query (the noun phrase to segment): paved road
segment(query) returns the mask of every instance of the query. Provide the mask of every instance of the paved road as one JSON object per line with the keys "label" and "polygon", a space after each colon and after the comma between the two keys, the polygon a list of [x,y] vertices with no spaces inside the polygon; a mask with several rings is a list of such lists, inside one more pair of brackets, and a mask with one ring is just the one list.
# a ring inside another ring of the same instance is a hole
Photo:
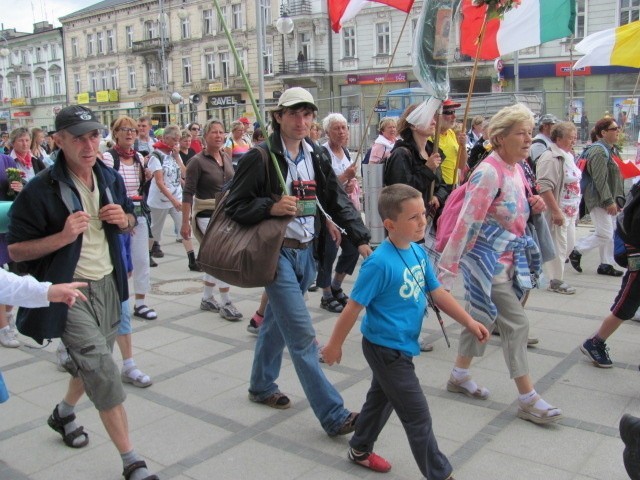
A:
{"label": "paved road", "polygon": [[[159,313],[158,321],[133,321],[135,356],[139,366],[153,377],[154,385],[143,390],[128,385],[126,405],[135,447],[162,479],[223,479],[332,480],[383,477],[346,461],[347,439],[326,436],[309,408],[288,356],[283,364],[279,385],[293,399],[293,407],[282,412],[248,402],[247,391],[255,338],[245,330],[247,320],[233,324],[198,308],[201,291],[199,275],[189,272],[182,246],[166,236],[164,248],[166,255],[152,271],[153,292],[148,301]],[[435,351],[415,358],[416,369],[429,401],[439,444],[454,465],[457,479],[479,480],[492,479],[547,480],[626,479],[617,424],[624,411],[640,416],[639,358],[640,323],[628,322],[610,340],[614,368],[604,371],[590,366],[576,346],[598,327],[619,287],[620,280],[596,275],[596,252],[584,256],[584,274],[577,274],[569,267],[565,280],[579,289],[573,297],[535,290],[527,306],[532,334],[540,338],[539,346],[530,350],[529,361],[536,388],[551,403],[564,409],[565,420],[559,425],[540,427],[516,418],[516,389],[509,379],[497,337],[491,340],[486,356],[474,363],[473,376],[491,390],[490,401],[475,401],[444,390],[455,355],[460,328],[450,320],[445,320],[453,346],[448,350],[433,317],[426,322],[423,330],[435,344]],[[47,417],[66,389],[66,375],[55,370],[55,343],[40,351],[26,347],[32,343],[26,338],[21,349],[0,349],[0,364],[13,397],[0,407],[0,479],[5,480],[115,480],[120,478],[120,458],[107,438],[94,407],[85,399],[78,407],[78,418],[92,437],[88,448],[69,450],[46,424]],[[360,333],[354,330],[348,339],[342,364],[324,369],[351,409],[360,409],[371,377],[360,350]],[[394,465],[384,479],[420,479],[399,420],[393,415],[375,448]],[[321,344],[328,338],[336,317],[319,308],[320,293],[312,293],[308,303]],[[247,319],[257,309],[260,289],[233,290],[232,297]],[[461,299],[463,291],[459,284],[453,292]],[[580,226],[579,235],[587,234],[590,226]]]}

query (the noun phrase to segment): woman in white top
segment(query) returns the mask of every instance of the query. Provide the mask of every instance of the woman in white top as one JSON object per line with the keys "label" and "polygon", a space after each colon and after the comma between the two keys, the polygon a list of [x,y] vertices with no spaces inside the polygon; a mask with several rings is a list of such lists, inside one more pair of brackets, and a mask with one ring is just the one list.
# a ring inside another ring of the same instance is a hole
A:
{"label": "woman in white top", "polygon": [[397,122],[395,117],[384,117],[379,124],[379,134],[371,148],[369,163],[377,164],[384,163],[389,156],[394,146],[397,135]]}
{"label": "woman in white top", "polygon": [[[323,262],[319,266],[316,281],[317,287],[323,290],[320,307],[331,312],[338,313],[342,311],[349,297],[342,291],[342,282],[346,276],[353,274],[358,258],[358,251],[349,240],[342,241],[340,234],[337,230],[331,228],[332,224],[328,222],[328,227],[324,242],[324,253]],[[323,128],[327,135],[328,143],[323,146],[331,159],[333,170],[357,209],[360,209],[359,197],[360,189],[358,182],[355,176],[355,165],[352,165],[346,146],[349,140],[349,132],[347,122],[344,116],[338,113],[330,113],[323,121]],[[343,249],[335,268],[335,273],[332,280],[331,275],[339,246]]]}
{"label": "woman in white top", "polygon": [[[172,217],[176,231],[182,227],[182,183],[186,173],[186,168],[179,153],[179,142],[181,135],[180,128],[176,125],[170,125],[164,129],[163,140],[153,144],[154,152],[150,157],[147,167],[153,176],[147,202],[151,212],[151,229],[153,240],[160,244],[164,223],[168,214]],[[190,238],[183,238],[182,242],[188,257],[188,268],[192,271],[201,271],[195,260],[195,256],[192,242]]]}

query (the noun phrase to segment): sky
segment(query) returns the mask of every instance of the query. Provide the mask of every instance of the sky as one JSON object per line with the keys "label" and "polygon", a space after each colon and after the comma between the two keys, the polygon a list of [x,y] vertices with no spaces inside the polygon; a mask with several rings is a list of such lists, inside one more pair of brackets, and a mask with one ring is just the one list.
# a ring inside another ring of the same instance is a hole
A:
{"label": "sky", "polygon": [[[61,26],[57,19],[81,9],[99,2],[101,0],[0,0],[0,21],[4,26],[5,29],[14,28],[18,31],[33,33],[33,23],[46,20],[53,24],[55,28]],[[14,8],[18,2],[21,8]]]}

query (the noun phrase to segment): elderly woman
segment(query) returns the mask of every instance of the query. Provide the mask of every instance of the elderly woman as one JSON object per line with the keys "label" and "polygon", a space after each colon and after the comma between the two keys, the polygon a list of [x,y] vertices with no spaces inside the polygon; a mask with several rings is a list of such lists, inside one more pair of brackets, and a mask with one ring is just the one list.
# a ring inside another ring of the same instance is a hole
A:
{"label": "elderly woman", "polygon": [[616,198],[624,195],[623,188],[623,180],[618,166],[612,159],[612,150],[618,139],[620,128],[612,117],[606,117],[599,120],[594,127],[596,139],[586,154],[587,162],[583,175],[589,180],[583,194],[585,206],[595,227],[595,231],[590,235],[579,239],[569,257],[571,264],[578,272],[582,272],[581,264],[581,257],[585,252],[598,247],[600,256],[600,264],[597,269],[598,274],[618,277],[623,275],[623,272],[613,267],[614,261],[613,255],[614,245],[613,236],[618,210]]}
{"label": "elderly woman", "polygon": [[[531,238],[524,234],[529,212],[540,213],[544,210],[544,201],[537,195],[527,196],[523,173],[518,163],[529,154],[534,123],[532,114],[524,105],[517,104],[503,109],[492,117],[489,126],[490,140],[494,150],[472,173],[468,182],[464,201],[454,229],[440,259],[439,266],[439,279],[444,287],[450,290],[458,273],[462,268],[469,314],[491,330],[497,328],[501,336],[503,353],[510,376],[515,382],[518,392],[518,417],[539,424],[552,423],[562,418],[561,410],[550,405],[536,393],[529,371],[527,356],[527,344],[529,323],[520,300],[525,290],[532,288],[531,272],[540,273],[539,251]],[[447,386],[449,391],[484,400],[489,397],[489,390],[476,384],[469,372],[472,359],[483,355],[486,347],[464,331],[460,335],[458,355]]]}
{"label": "elderly woman", "polygon": [[379,134],[371,148],[369,163],[377,164],[385,162],[389,157],[396,141],[397,127],[396,118],[392,117],[384,117],[379,124]]}
{"label": "elderly woman", "polygon": [[[224,187],[229,184],[233,177],[234,171],[229,157],[224,150],[225,133],[223,125],[219,120],[209,120],[204,128],[205,149],[192,157],[186,170],[185,184],[182,199],[182,221],[180,233],[184,239],[190,239],[193,233],[200,243],[214,209],[217,197],[221,196]],[[242,314],[238,311],[229,298],[229,285],[208,274],[204,274],[204,291],[200,306],[201,310],[219,312],[222,317],[230,321],[236,321],[242,318]],[[213,290],[217,283],[221,297],[221,302],[216,301]]]}
{"label": "elderly woman", "polygon": [[[162,140],[153,145],[154,151],[150,158],[147,167],[153,176],[151,183],[147,202],[151,212],[151,232],[154,241],[160,243],[164,224],[167,215],[172,217],[175,227],[179,228],[182,224],[182,182],[186,169],[179,154],[180,127],[174,125],[170,125],[164,129]],[[188,257],[188,268],[192,271],[201,271],[195,260],[195,256],[192,242],[190,238],[184,238],[182,242]],[[149,247],[153,246],[151,240]]]}
{"label": "elderly woman", "polygon": [[10,155],[16,162],[17,166],[25,175],[24,177],[26,181],[30,180],[40,171],[45,169],[46,167],[43,161],[33,157],[31,150],[31,135],[29,129],[20,127],[13,130],[10,135],[10,141],[12,148]]}
{"label": "elderly woman", "polygon": [[243,123],[239,121],[234,121],[231,125],[231,132],[227,139],[226,143],[224,145],[224,151],[231,157],[234,170],[237,169],[237,165],[240,158],[250,149],[250,145],[244,140],[245,128]]}
{"label": "elderly woman", "polygon": [[[347,275],[353,274],[358,258],[358,251],[349,240],[342,241],[342,237],[328,220],[324,243],[324,251],[323,262],[319,266],[315,285],[323,290],[320,307],[334,313],[340,313],[346,304],[349,297],[342,291],[342,282]],[[359,186],[355,174],[355,167],[351,162],[346,146],[349,140],[349,130],[345,117],[338,113],[330,113],[323,121],[323,128],[327,135],[328,141],[324,148],[331,160],[333,170],[357,209],[360,208],[359,199]],[[331,276],[339,245],[343,248],[335,268],[335,273],[332,280]]]}
{"label": "elderly woman", "polygon": [[562,122],[554,125],[551,132],[552,145],[538,159],[536,167],[538,190],[548,208],[544,215],[549,223],[556,254],[555,258],[545,263],[546,274],[550,282],[547,290],[562,294],[574,294],[576,289],[564,282],[564,271],[565,261],[575,245],[575,225],[581,198],[580,187],[581,172],[576,165],[573,154],[573,147],[577,138],[577,130],[573,122]]}

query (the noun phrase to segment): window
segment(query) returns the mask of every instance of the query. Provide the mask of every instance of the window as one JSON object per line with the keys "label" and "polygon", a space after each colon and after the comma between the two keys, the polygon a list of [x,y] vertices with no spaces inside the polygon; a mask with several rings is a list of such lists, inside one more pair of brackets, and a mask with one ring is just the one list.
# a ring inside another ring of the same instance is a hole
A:
{"label": "window", "polygon": [[186,39],[190,38],[190,21],[188,17],[183,20],[181,20],[181,37],[182,39]]}
{"label": "window", "polygon": [[27,50],[23,50],[22,53],[22,65],[25,67],[29,65],[30,63],[30,56]]}
{"label": "window", "polygon": [[183,58],[182,61],[183,83],[184,84],[188,84],[192,83],[192,66],[190,58]]}
{"label": "window", "polygon": [[144,27],[144,31],[145,39],[152,39],[157,38],[159,37],[158,32],[158,23],[150,20],[145,22]]}
{"label": "window", "polygon": [[213,9],[203,10],[203,35],[213,35],[214,30]]}
{"label": "window", "polygon": [[9,80],[9,87],[12,99],[13,98],[17,98],[19,97],[18,92],[18,88],[17,81],[15,80]]}
{"label": "window", "polygon": [[55,74],[50,77],[51,78],[52,90],[53,95],[61,95],[62,93],[61,76],[57,74]]}
{"label": "window", "polygon": [[109,70],[110,82],[110,88],[114,90],[119,88],[118,87],[118,72],[117,68],[113,68]]}
{"label": "window", "polygon": [[97,53],[99,54],[103,54],[105,53],[104,44],[104,32],[97,32],[96,36],[97,40]]}
{"label": "window", "polygon": [[218,30],[222,31],[224,30],[222,26],[223,22],[223,19],[225,24],[227,23],[227,6],[220,6],[221,15],[219,19]]}
{"label": "window", "polygon": [[303,53],[305,60],[309,61],[311,52],[311,36],[309,32],[300,32],[298,36],[299,47],[299,51]]}
{"label": "window", "polygon": [[214,80],[215,78],[215,55],[213,54],[205,54],[204,58],[205,62],[206,74],[206,79],[209,80]]}
{"label": "window", "polygon": [[129,90],[134,90],[137,88],[136,85],[136,73],[135,66],[128,66],[128,71],[127,75],[128,79],[128,86]]}
{"label": "window", "polygon": [[115,37],[114,30],[107,30],[106,34],[107,38],[107,52],[111,53],[115,52],[116,48],[115,43]]}
{"label": "window", "polygon": [[220,74],[224,88],[229,88],[230,67],[229,54],[228,52],[224,52],[219,54],[220,68]]}
{"label": "window", "polygon": [[241,29],[243,28],[242,17],[242,5],[240,4],[235,4],[233,5],[232,6],[232,28],[235,29]]}
{"label": "window", "polygon": [[87,37],[87,55],[94,55],[95,53],[95,39],[93,34],[88,34]]}
{"label": "window", "polygon": [[36,61],[38,63],[40,63],[42,60],[42,51],[41,47],[36,47],[35,51]]}
{"label": "window", "polygon": [[31,83],[30,79],[24,79],[22,82],[22,88],[23,96],[27,98],[33,97],[32,96]]}
{"label": "window", "polygon": [[376,24],[376,55],[388,55],[390,51],[390,27],[388,22]]}
{"label": "window", "polygon": [[95,71],[91,71],[88,76],[89,86],[90,91],[94,91],[94,92],[99,90],[98,85],[98,79],[97,72]]}
{"label": "window", "polygon": [[75,73],[73,76],[73,81],[75,94],[79,94],[81,91],[81,77],[79,73]]}
{"label": "window", "polygon": [[45,77],[43,76],[37,76],[36,79],[38,91],[38,96],[41,97],[45,97],[46,95],[46,84]]}
{"label": "window", "polygon": [[104,70],[100,72],[100,84],[101,90],[108,90],[109,86],[108,85],[108,79],[109,81],[108,72]]}
{"label": "window", "polygon": [[273,45],[267,44],[265,47],[263,58],[263,69],[264,75],[273,75]]}
{"label": "window", "polygon": [[356,44],[355,27],[343,27],[343,58],[354,58],[356,55]]}
{"label": "window", "polygon": [[50,47],[50,59],[52,60],[56,60],[59,58],[58,55],[58,45],[56,44],[51,44]]}
{"label": "window", "polygon": [[72,37],[71,40],[71,46],[72,58],[77,58],[79,55],[78,41],[77,37]]}
{"label": "window", "polygon": [[272,20],[271,5],[269,0],[263,0],[261,5],[263,14],[263,21],[262,23],[264,26],[272,24]]}
{"label": "window", "polygon": [[147,67],[148,77],[148,85],[151,86],[156,86],[160,84],[159,77],[158,79],[156,66],[154,63],[150,63]]}
{"label": "window", "polygon": [[585,37],[586,19],[586,0],[577,0],[576,5],[576,16],[574,33],[574,37],[580,39]]}
{"label": "window", "polygon": [[132,49],[133,37],[133,30],[132,26],[126,26],[125,28],[126,48],[130,49],[131,47]]}
{"label": "window", "polygon": [[640,0],[620,0],[620,20],[619,24],[620,26],[636,21],[640,19]]}

